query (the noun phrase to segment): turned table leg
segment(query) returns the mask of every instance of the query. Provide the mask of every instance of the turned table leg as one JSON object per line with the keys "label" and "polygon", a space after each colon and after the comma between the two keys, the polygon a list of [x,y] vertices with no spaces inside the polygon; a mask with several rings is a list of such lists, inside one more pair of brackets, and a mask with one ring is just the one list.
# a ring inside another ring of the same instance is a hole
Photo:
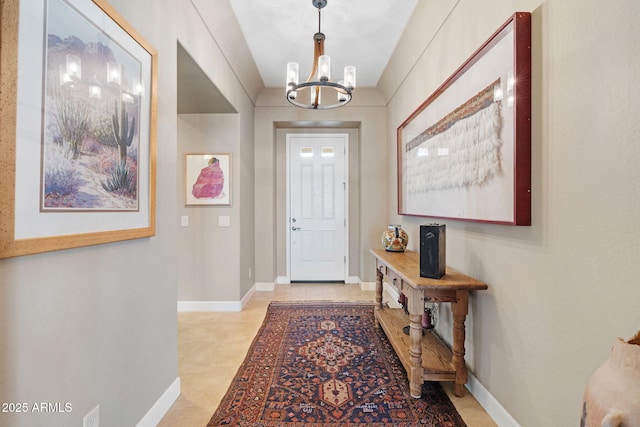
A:
{"label": "turned table leg", "polygon": [[452,362],[456,372],[456,379],[454,385],[454,392],[455,396],[460,397],[464,396],[465,391],[464,387],[467,381],[467,370],[465,360],[465,326],[466,316],[468,312],[468,291],[456,291],[456,302],[452,303],[453,323],[453,344],[452,353],[453,351]]}
{"label": "turned table leg", "polygon": [[[378,267],[376,270],[375,293],[375,301],[374,310],[378,310],[382,309],[383,289],[383,274],[381,270],[382,267]],[[380,325],[377,316],[374,315],[374,322],[376,327],[380,327]]]}
{"label": "turned table leg", "polygon": [[410,370],[409,374],[410,386],[410,395],[414,398],[421,398],[422,388],[424,380],[424,372],[422,362],[422,338],[423,334],[422,323],[422,319],[424,311],[424,301],[422,292],[414,289],[408,289],[408,305],[410,325],[410,337],[409,360]]}

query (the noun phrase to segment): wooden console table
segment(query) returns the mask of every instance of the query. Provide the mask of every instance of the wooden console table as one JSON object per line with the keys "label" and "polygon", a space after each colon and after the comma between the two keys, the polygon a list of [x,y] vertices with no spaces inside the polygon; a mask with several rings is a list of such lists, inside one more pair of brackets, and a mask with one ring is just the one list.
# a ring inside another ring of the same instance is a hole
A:
{"label": "wooden console table", "polygon": [[[376,257],[376,277],[375,316],[376,324],[382,327],[407,372],[410,382],[411,397],[420,398],[422,385],[425,380],[454,381],[454,394],[459,397],[464,396],[464,386],[467,381],[467,370],[464,358],[465,354],[465,322],[468,311],[468,293],[472,290],[485,290],[488,286],[484,283],[448,268],[441,279],[428,279],[420,276],[419,254],[411,251],[399,252],[389,252],[384,250],[372,249],[371,253]],[[450,303],[453,316],[453,342],[451,350],[434,331],[425,331],[423,336],[422,319],[425,302]],[[407,296],[408,317],[402,308],[395,309],[384,308],[382,304],[383,280],[384,275],[398,291]],[[408,322],[410,326],[409,336],[405,335],[402,329]]]}

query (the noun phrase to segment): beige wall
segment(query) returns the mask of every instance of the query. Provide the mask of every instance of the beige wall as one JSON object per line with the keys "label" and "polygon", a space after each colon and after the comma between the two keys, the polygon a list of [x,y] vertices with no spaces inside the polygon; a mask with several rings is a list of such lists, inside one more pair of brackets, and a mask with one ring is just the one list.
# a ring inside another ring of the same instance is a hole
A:
{"label": "beige wall", "polygon": [[[159,51],[157,187],[157,236],[152,238],[0,260],[0,401],[71,401],[74,409],[70,414],[32,414],[0,419],[16,427],[81,425],[81,417],[99,403],[103,425],[134,425],[177,377],[176,307],[177,283],[186,283],[184,297],[211,297],[210,293],[197,294],[193,280],[178,272],[177,261],[194,246],[194,239],[179,244],[179,212],[182,208],[180,133],[191,118],[178,119],[176,112],[176,41],[182,44],[237,111],[237,171],[232,212],[240,220],[229,252],[238,255],[233,261],[236,279],[219,293],[226,298],[243,298],[254,282],[273,282],[279,274],[282,249],[278,242],[279,205],[285,197],[278,188],[279,165],[277,129],[293,126],[339,128],[345,123],[358,123],[359,263],[351,273],[372,282],[374,266],[367,249],[379,246],[380,233],[389,222],[401,222],[410,233],[414,250],[421,219],[396,216],[395,128],[516,10],[533,12],[533,226],[516,227],[447,221],[447,260],[452,266],[489,283],[490,289],[472,297],[467,339],[467,359],[474,375],[520,424],[527,427],[577,425],[580,416],[582,391],[590,375],[605,359],[616,336],[628,338],[640,327],[640,267],[636,261],[640,199],[636,183],[640,180],[638,141],[640,42],[636,26],[640,5],[636,0],[609,2],[591,0],[449,1],[444,23],[430,31],[429,23],[435,23],[432,1],[419,1],[412,26],[377,90],[359,88],[350,106],[323,112],[304,111],[288,106],[280,88],[263,91],[242,56],[226,55],[220,50],[238,35],[228,14],[228,1],[215,2],[220,14],[205,1],[197,13],[190,2],[110,0],[112,5]],[[212,125],[200,117],[194,133],[201,136]],[[200,14],[211,15],[215,26],[204,27]],[[444,334],[450,315],[444,311],[441,327]],[[255,263],[254,278],[247,274]]]}
{"label": "beige wall", "polygon": [[350,136],[350,196],[359,198],[350,202],[350,275],[364,277],[369,281],[373,280],[375,269],[372,258],[368,253],[369,248],[378,244],[382,224],[386,223],[386,181],[385,135],[387,131],[385,120],[385,109],[379,92],[371,89],[357,89],[359,100],[355,99],[348,105],[337,110],[313,111],[290,106],[281,89],[267,89],[259,94],[256,110],[255,170],[256,228],[255,237],[257,253],[256,262],[256,282],[273,283],[277,277],[286,275],[286,265],[283,221],[286,221],[286,208],[284,147],[286,130],[294,127],[321,132],[348,132]]}
{"label": "beige wall", "polygon": [[[178,292],[178,301],[240,301],[240,287],[231,285],[240,283],[240,273],[239,240],[241,225],[240,211],[234,197],[240,195],[240,187],[236,188],[240,174],[238,146],[239,147],[238,114],[181,114],[178,118],[178,151],[177,174],[179,186],[178,193],[178,216],[188,216],[190,226],[178,228],[177,245],[180,249],[177,254]],[[231,167],[231,206],[185,206],[185,166],[184,157],[185,153],[230,153],[232,162]],[[230,227],[218,227],[218,216],[230,216]]]}
{"label": "beige wall", "polygon": [[[209,77],[212,82],[238,113],[237,138],[238,143],[234,151],[237,155],[234,161],[234,188],[232,212],[239,219],[232,226],[235,238],[224,243],[227,247],[227,252],[235,257],[233,268],[239,268],[232,274],[235,279],[225,284],[223,293],[215,293],[213,301],[228,301],[225,296],[232,295],[238,296],[231,301],[238,301],[250,291],[255,281],[254,263],[256,251],[254,237],[254,143],[254,105],[257,94],[263,87],[261,79],[228,0],[192,0],[192,4],[197,8],[197,18],[194,29],[189,29],[192,22],[185,22],[185,32],[179,35],[180,42]],[[170,5],[167,13],[170,23],[174,22],[171,10],[182,9],[184,1],[166,0]],[[201,18],[208,24],[202,29]],[[224,265],[214,261],[216,267]]]}
{"label": "beige wall", "polygon": [[[590,375],[607,357],[615,337],[628,338],[640,328],[640,266],[637,261],[640,207],[640,167],[638,114],[640,110],[640,34],[637,30],[640,4],[634,0],[607,2],[598,0],[490,1],[460,0],[433,39],[422,39],[423,52],[399,90],[390,96],[387,113],[388,220],[401,222],[413,239],[411,247],[415,249],[419,225],[433,219],[396,216],[395,128],[515,11],[531,11],[533,20],[532,131],[532,163],[533,225],[527,228],[443,220],[447,227],[447,264],[489,283],[489,290],[472,296],[467,339],[467,360],[474,375],[523,427],[579,425],[582,393]],[[428,22],[428,2],[418,2],[415,22]],[[404,40],[398,49],[411,52],[417,40],[413,38]],[[399,79],[395,76],[385,76],[380,86]],[[451,316],[445,312],[441,326],[447,326]]]}
{"label": "beige wall", "polygon": [[[252,125],[242,132],[240,114],[179,114],[177,123],[178,130],[177,179],[178,183],[177,210],[178,217],[187,216],[189,220],[189,227],[178,227],[177,240],[177,259],[178,301],[225,302],[238,303],[253,285],[254,252],[253,237],[253,157]],[[231,153],[231,206],[185,206],[184,157],[185,153]],[[230,216],[230,227],[218,227],[219,216]],[[246,131],[250,136],[242,136]]]}
{"label": "beige wall", "polygon": [[[253,262],[253,125],[253,107],[249,92],[242,85],[191,2],[177,2],[173,0],[110,0],[111,5],[158,50],[157,185],[157,232],[155,237],[0,260],[0,402],[70,402],[73,412],[11,415],[0,413],[0,424],[15,427],[51,426],[62,427],[82,425],[82,417],[99,404],[101,426],[132,426],[138,423],[177,378],[177,324],[176,305],[177,283],[185,279],[177,273],[177,260],[195,247],[192,243],[178,245],[179,216],[176,207],[184,208],[179,166],[183,160],[178,143],[178,117],[176,109],[176,70],[177,40],[181,43],[239,113],[233,138],[236,142],[234,163],[237,171],[233,203],[237,227],[230,250],[234,255],[234,279],[223,292],[236,301],[250,289],[252,283],[245,272]],[[230,20],[226,19],[220,30],[229,31]],[[218,2],[219,9],[228,8],[227,2]]]}

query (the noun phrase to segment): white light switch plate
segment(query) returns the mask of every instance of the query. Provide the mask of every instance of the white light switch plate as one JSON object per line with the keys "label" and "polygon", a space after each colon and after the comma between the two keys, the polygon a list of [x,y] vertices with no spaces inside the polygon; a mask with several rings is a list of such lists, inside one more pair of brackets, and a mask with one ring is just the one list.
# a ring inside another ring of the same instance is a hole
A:
{"label": "white light switch plate", "polygon": [[230,217],[228,216],[219,216],[219,222],[218,220],[219,227],[230,227]]}
{"label": "white light switch plate", "polygon": [[187,216],[181,216],[181,226],[184,227],[188,227],[189,225],[189,217]]}

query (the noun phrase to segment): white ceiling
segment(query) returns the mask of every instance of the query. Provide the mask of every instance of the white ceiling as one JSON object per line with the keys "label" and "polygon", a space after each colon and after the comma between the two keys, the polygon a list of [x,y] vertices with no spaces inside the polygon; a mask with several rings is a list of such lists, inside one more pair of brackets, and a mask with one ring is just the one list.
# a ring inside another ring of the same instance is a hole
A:
{"label": "white ceiling", "polygon": [[[357,87],[372,87],[376,85],[415,7],[418,0],[327,0],[329,4],[321,10],[321,30],[325,35],[325,53],[332,58],[332,80],[341,80],[344,66],[349,65],[357,66]],[[229,0],[238,20],[264,83],[266,87],[280,87],[285,85],[286,63],[298,61],[300,68],[300,80],[304,81],[311,71],[313,56],[313,36],[318,30],[318,11],[313,5],[311,0]]]}

